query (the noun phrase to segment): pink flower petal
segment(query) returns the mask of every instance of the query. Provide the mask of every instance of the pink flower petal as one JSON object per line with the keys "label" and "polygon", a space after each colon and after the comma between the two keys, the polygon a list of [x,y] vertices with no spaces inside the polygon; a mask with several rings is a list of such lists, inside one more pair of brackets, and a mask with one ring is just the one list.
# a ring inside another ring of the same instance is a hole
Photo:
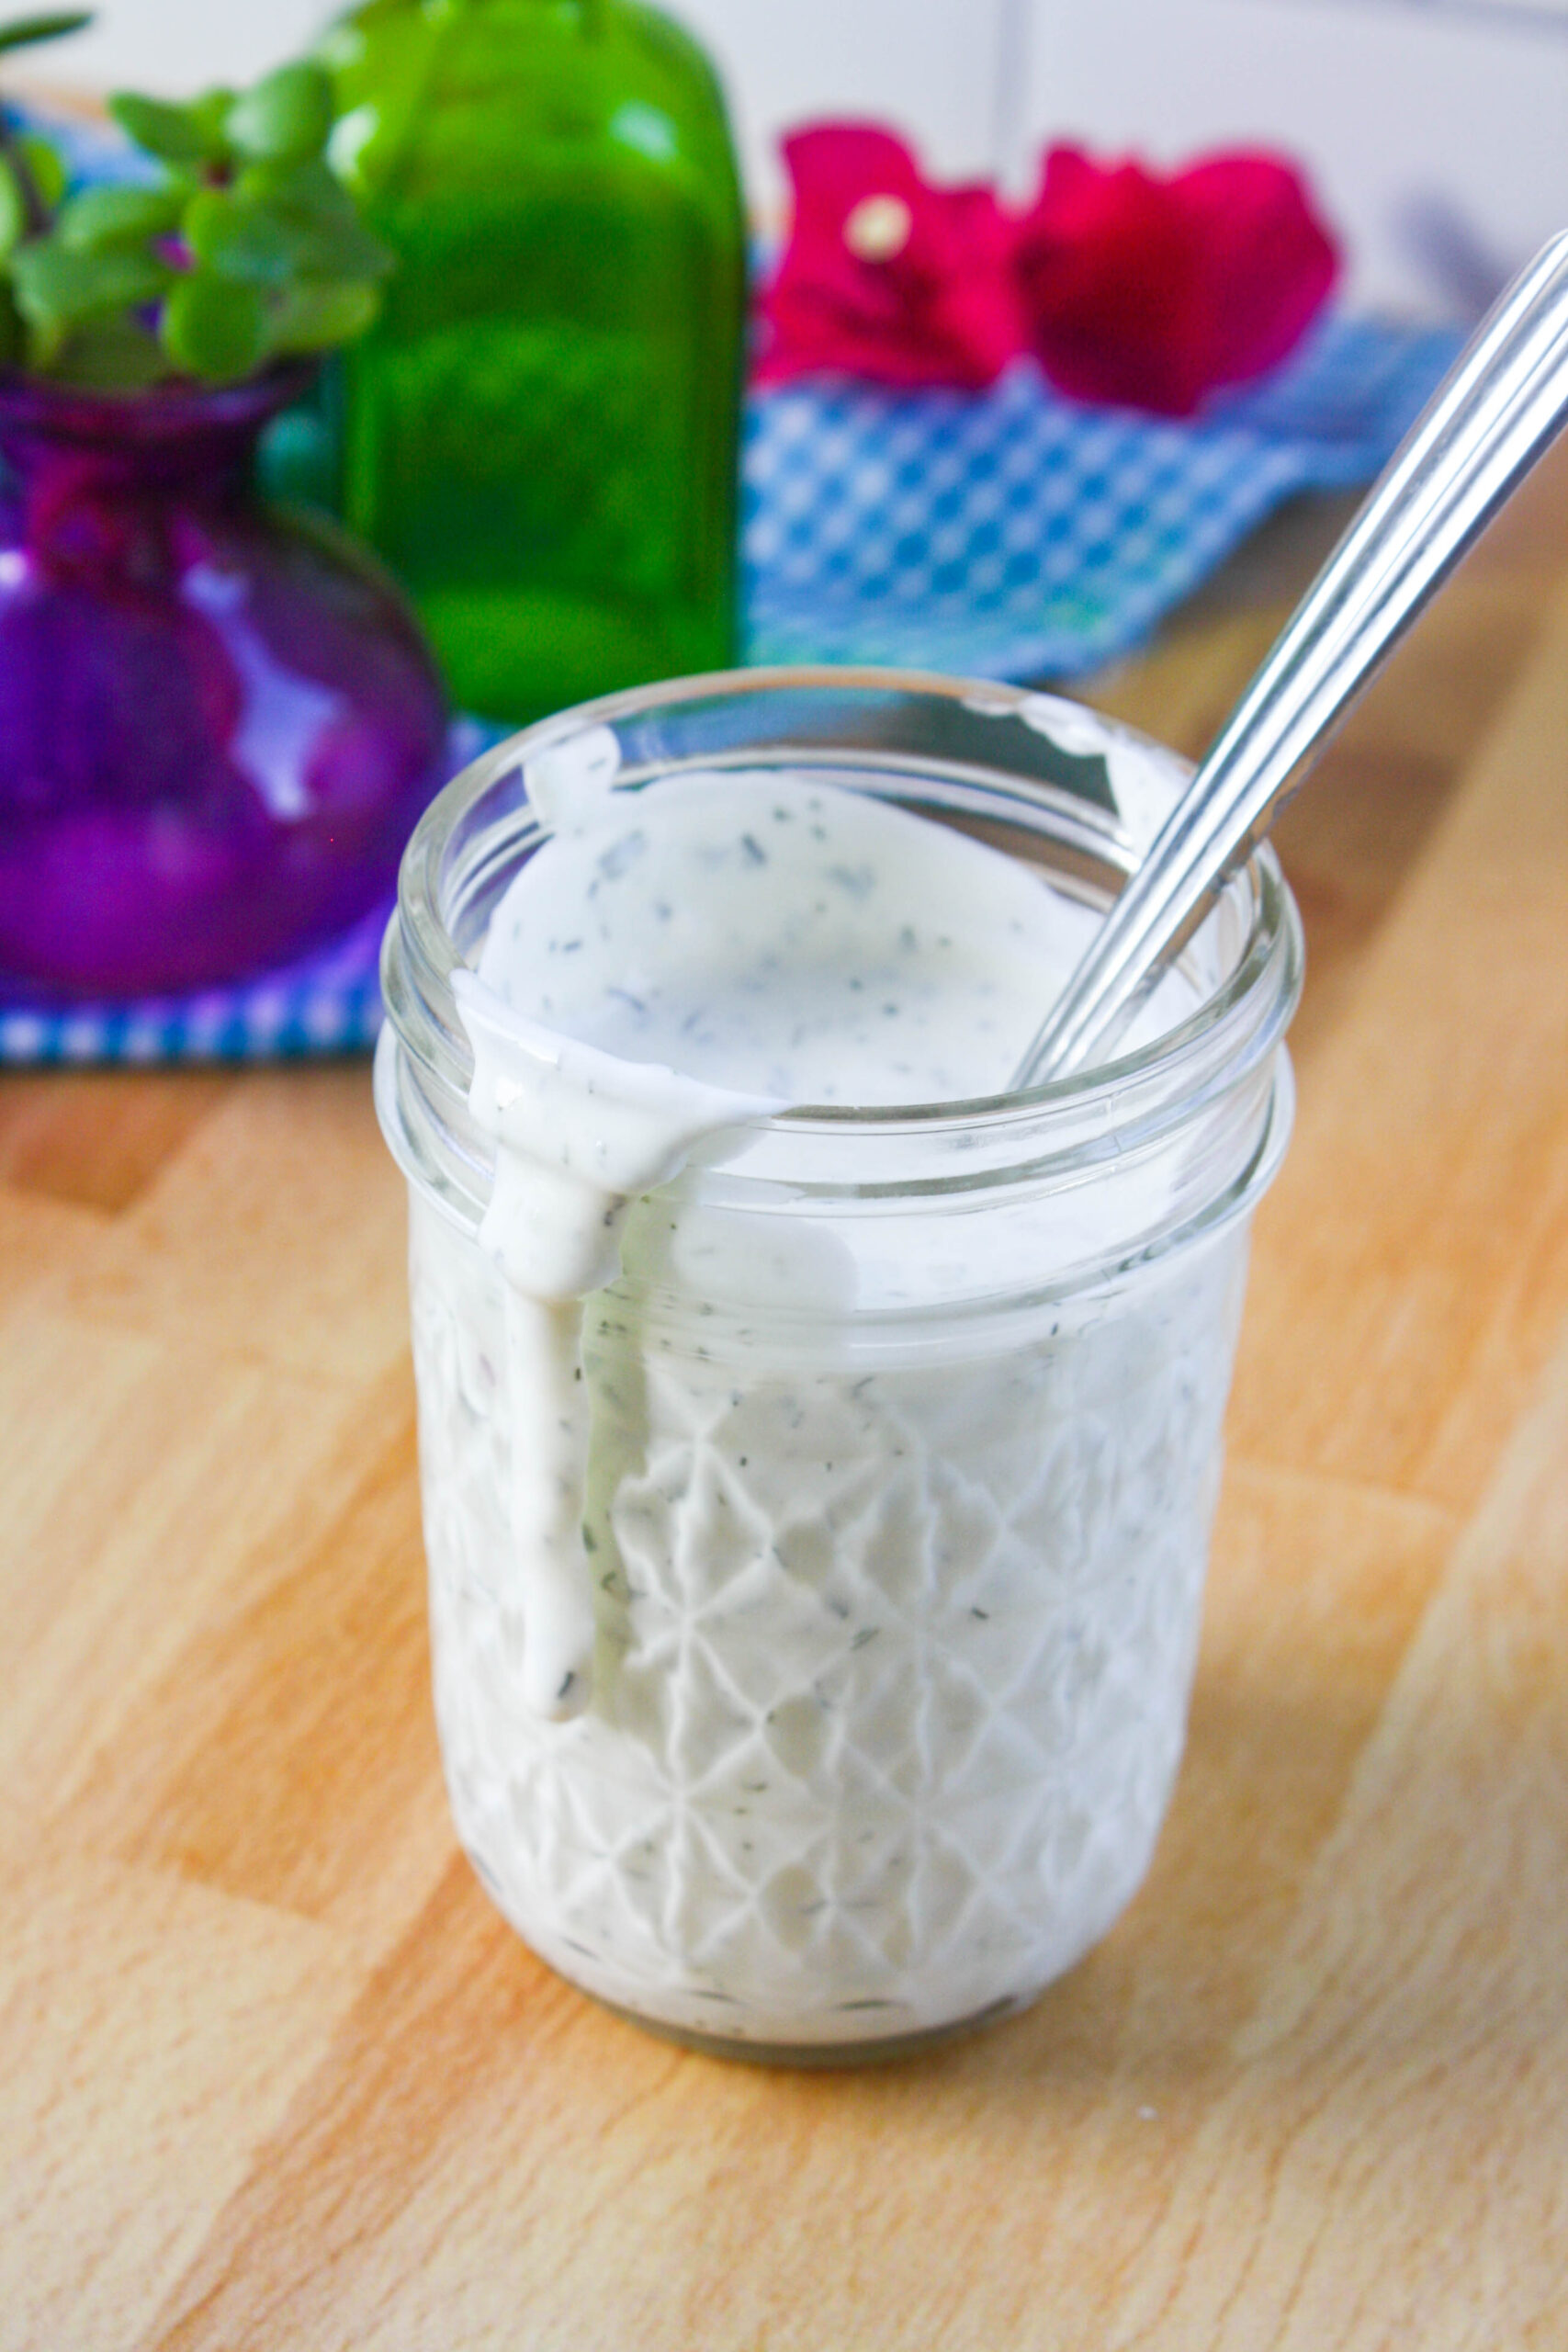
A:
{"label": "pink flower petal", "polygon": [[796,133],[784,143],[795,196],[789,246],[761,304],[769,337],[757,370],[760,380],[779,382],[815,371],[838,370],[886,384],[985,386],[1022,349],[1022,331],[1010,268],[1010,229],[989,188],[935,189],[923,179],[911,151],[892,134],[870,125],[824,124]]}
{"label": "pink flower petal", "polygon": [[1171,176],[1159,176],[1134,161],[1102,166],[1074,147],[1051,150],[1038,199],[1019,228],[1014,265],[1034,351],[1057,387],[1081,399],[1123,403],[1173,415],[1190,414],[1209,390],[1260,374],[1288,354],[1325,300],[1338,269],[1337,248],[1312,211],[1301,176],[1276,158],[1243,153],[1212,157]]}
{"label": "pink flower petal", "polygon": [[988,187],[932,187],[906,142],[872,123],[823,123],[796,132],[784,145],[795,195],[791,241],[761,307],[767,339],[756,372],[764,383],[829,370],[887,385],[985,387],[1023,351],[1032,351],[1057,387],[1077,397],[1186,416],[1212,389],[1258,375],[1288,354],[1327,297],[1339,266],[1335,243],[1314,213],[1302,176],[1274,156],[1239,153],[1213,156],[1166,176],[1134,160],[1103,165],[1070,144],[1049,152],[1038,198],[1020,221],[1010,219]]}

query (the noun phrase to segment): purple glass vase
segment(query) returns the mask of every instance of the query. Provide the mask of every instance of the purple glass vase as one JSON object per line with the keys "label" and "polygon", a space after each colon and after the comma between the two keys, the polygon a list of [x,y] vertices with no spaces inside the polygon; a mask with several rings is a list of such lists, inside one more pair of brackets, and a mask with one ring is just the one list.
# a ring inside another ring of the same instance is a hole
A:
{"label": "purple glass vase", "polygon": [[239,387],[109,397],[0,378],[0,987],[12,996],[136,997],[251,978],[334,937],[391,890],[403,842],[443,775],[444,696],[432,660],[398,591],[369,558],[327,524],[264,507],[251,483],[256,437],[267,419],[299,395],[308,376],[292,368]]}

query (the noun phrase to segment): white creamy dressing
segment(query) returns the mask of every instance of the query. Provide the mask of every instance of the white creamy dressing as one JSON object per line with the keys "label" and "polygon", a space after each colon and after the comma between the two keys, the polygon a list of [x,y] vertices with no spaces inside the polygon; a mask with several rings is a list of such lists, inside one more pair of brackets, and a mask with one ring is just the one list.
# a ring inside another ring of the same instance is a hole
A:
{"label": "white creamy dressing", "polygon": [[526,1691],[540,1713],[566,1720],[590,1702],[593,1589],[581,1536],[589,1427],[581,1354],[581,1300],[615,1280],[628,1204],[675,1177],[697,1143],[791,1105],[939,1104],[1002,1091],[1092,922],[1012,858],[886,801],[793,773],[694,773],[661,779],[655,795],[615,791],[617,739],[600,728],[536,756],[526,772],[529,798],[554,829],[497,906],[475,974],[457,972],[453,985],[476,1057],[469,1106],[497,1144],[496,1181],[479,1237],[511,1293],[507,1352],[513,1408],[536,1440],[514,1457],[511,1519],[529,1622]]}
{"label": "white creamy dressing", "polygon": [[1095,928],[1095,917],[1049,889],[1040,876],[983,843],[886,801],[795,773],[693,773],[664,778],[649,793],[604,789],[604,755],[589,750],[579,770],[529,763],[530,799],[546,802],[554,834],[516,876],[491,922],[479,977],[499,1002],[529,1021],[637,1065],[657,1065],[748,1098],[734,1115],[747,1117],[758,1094],[784,1104],[917,1104],[964,1101],[1004,1091],[1042,1013]]}
{"label": "white creamy dressing", "polygon": [[[1246,1243],[1244,1227],[1107,1283],[1093,1269],[1166,1216],[1171,1166],[1119,1149],[1065,1193],[1023,1183],[929,1198],[800,1200],[770,1177],[766,1215],[727,1193],[780,1133],[758,1122],[786,1104],[953,1102],[999,1091],[1096,920],[1022,865],[948,827],[803,774],[666,775],[649,791],[615,789],[616,744],[606,729],[531,761],[528,794],[553,829],[496,907],[478,965],[453,982],[476,1059],[469,1102],[496,1146],[496,1181],[477,1241],[414,1192],[412,1261],[436,1705],[454,1818],[486,1885],[536,1951],[601,1996],[682,2030],[751,2044],[879,2041],[1027,1999],[1110,1926],[1145,1871],[1180,1754]],[[1168,980],[1141,1025],[1158,1033],[1191,1008],[1188,983]],[[1081,1265],[1059,1306],[985,1314]],[[669,1189],[688,1158],[723,1173]]]}
{"label": "white creamy dressing", "polygon": [[590,1424],[581,1356],[581,1300],[616,1277],[621,1232],[629,1203],[675,1176],[696,1141],[777,1104],[717,1090],[669,1070],[626,1061],[525,1021],[482,982],[458,973],[454,984],[476,1058],[470,1105],[497,1144],[495,1181],[479,1237],[507,1284],[507,1380],[511,1408],[530,1442],[514,1449],[511,1500],[512,1531],[529,1626],[524,1683],[531,1704],[551,1719],[565,1720],[588,1703],[594,1631],[591,1582],[581,1533]]}

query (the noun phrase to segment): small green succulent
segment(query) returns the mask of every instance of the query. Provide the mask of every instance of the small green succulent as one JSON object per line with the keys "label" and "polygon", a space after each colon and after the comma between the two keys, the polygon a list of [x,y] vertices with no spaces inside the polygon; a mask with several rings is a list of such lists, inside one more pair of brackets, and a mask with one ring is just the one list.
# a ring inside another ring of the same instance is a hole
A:
{"label": "small green succulent", "polygon": [[[281,357],[323,350],[354,338],[373,322],[393,255],[367,227],[324,155],[333,119],[331,83],[318,63],[287,63],[242,92],[218,88],[184,106],[127,92],[109,99],[109,111],[133,143],[162,170],[155,182],[91,186],[68,194],[63,168],[48,142],[0,124],[0,365],[88,389],[128,393],[182,378],[215,384],[241,381]],[[73,12],[0,25],[0,52],[79,28],[89,17]]]}

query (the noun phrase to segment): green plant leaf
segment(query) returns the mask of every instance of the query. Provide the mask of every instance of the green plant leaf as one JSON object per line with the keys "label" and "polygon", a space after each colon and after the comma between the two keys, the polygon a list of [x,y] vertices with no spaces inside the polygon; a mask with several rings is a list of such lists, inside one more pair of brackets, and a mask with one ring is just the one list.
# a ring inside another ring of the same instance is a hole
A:
{"label": "green plant leaf", "polygon": [[132,319],[113,319],[79,329],[69,336],[50,370],[52,379],[86,390],[111,392],[134,392],[149,389],[167,375],[167,363],[156,337]]}
{"label": "green plant leaf", "polygon": [[106,185],[85,188],[69,198],[57,217],[56,232],[63,244],[73,251],[95,252],[145,244],[151,239],[173,233],[180,225],[186,197],[176,187],[154,187]]}
{"label": "green plant leaf", "polygon": [[200,116],[195,107],[175,106],[138,94],[126,92],[114,94],[107,102],[109,113],[136,145],[148,153],[173,164],[198,163],[212,154],[211,141]]}
{"label": "green plant leaf", "polygon": [[324,163],[313,161],[299,164],[256,164],[243,170],[235,181],[235,196],[261,205],[285,221],[295,235],[295,268],[305,277],[378,279],[396,266],[396,256],[360,219],[353,198]]}
{"label": "green plant leaf", "polygon": [[8,158],[0,153],[0,261],[8,255],[23,238],[28,225],[28,210],[26,195],[17,174]]}
{"label": "green plant leaf", "polygon": [[345,220],[322,220],[289,211],[232,190],[204,190],[188,204],[183,218],[183,234],[197,260],[228,279],[277,288],[294,279],[372,280],[387,273],[393,257],[350,213]]}
{"label": "green plant leaf", "polygon": [[299,233],[273,211],[226,190],[205,190],[191,200],[183,214],[183,237],[196,259],[222,277],[263,287],[286,284],[298,266]]}
{"label": "green plant leaf", "polygon": [[71,250],[52,236],[24,243],[11,256],[10,272],[17,306],[25,319],[49,342],[57,332],[156,300],[169,283],[172,273],[149,254],[122,252],[88,253]]}
{"label": "green plant leaf", "polygon": [[381,306],[379,289],[362,281],[340,283],[324,282],[299,284],[288,289],[273,313],[272,344],[278,352],[305,353],[328,349],[355,339],[372,324]]}
{"label": "green plant leaf", "polygon": [[358,217],[352,196],[327,164],[320,157],[292,163],[263,158],[243,164],[235,180],[236,190],[258,201],[265,201],[292,211],[337,220]]}
{"label": "green plant leaf", "polygon": [[354,198],[325,163],[318,158],[300,163],[256,162],[244,165],[234,178],[234,192],[241,198],[265,206],[300,225],[335,226],[358,224],[359,217]]}
{"label": "green plant leaf", "polygon": [[62,37],[84,28],[92,22],[92,12],[73,10],[35,15],[0,25],[0,52]]}
{"label": "green plant leaf", "polygon": [[61,157],[49,141],[35,134],[24,133],[14,141],[39,197],[45,208],[51,211],[60,204],[67,185],[67,174]]}
{"label": "green plant leaf", "polygon": [[237,96],[228,110],[224,129],[230,145],[243,155],[286,162],[302,161],[320,155],[331,130],[333,115],[332,85],[324,69],[310,60],[279,67]]}
{"label": "green plant leaf", "polygon": [[209,159],[219,161],[227,159],[231,153],[225,129],[229,113],[234,102],[235,93],[228,86],[219,86],[209,90],[189,103],[188,110],[206,141],[205,152]]}
{"label": "green plant leaf", "polygon": [[180,278],[164,305],[159,330],[164,349],[177,368],[210,382],[243,379],[258,368],[269,350],[268,321],[265,299],[259,288],[223,278],[203,268]]}
{"label": "green plant leaf", "polygon": [[394,254],[359,220],[354,220],[342,222],[309,222],[300,224],[297,252],[297,266],[301,277],[312,278],[379,280],[395,268]]}
{"label": "green plant leaf", "polygon": [[0,277],[0,368],[20,366],[26,358],[26,333],[8,285]]}

